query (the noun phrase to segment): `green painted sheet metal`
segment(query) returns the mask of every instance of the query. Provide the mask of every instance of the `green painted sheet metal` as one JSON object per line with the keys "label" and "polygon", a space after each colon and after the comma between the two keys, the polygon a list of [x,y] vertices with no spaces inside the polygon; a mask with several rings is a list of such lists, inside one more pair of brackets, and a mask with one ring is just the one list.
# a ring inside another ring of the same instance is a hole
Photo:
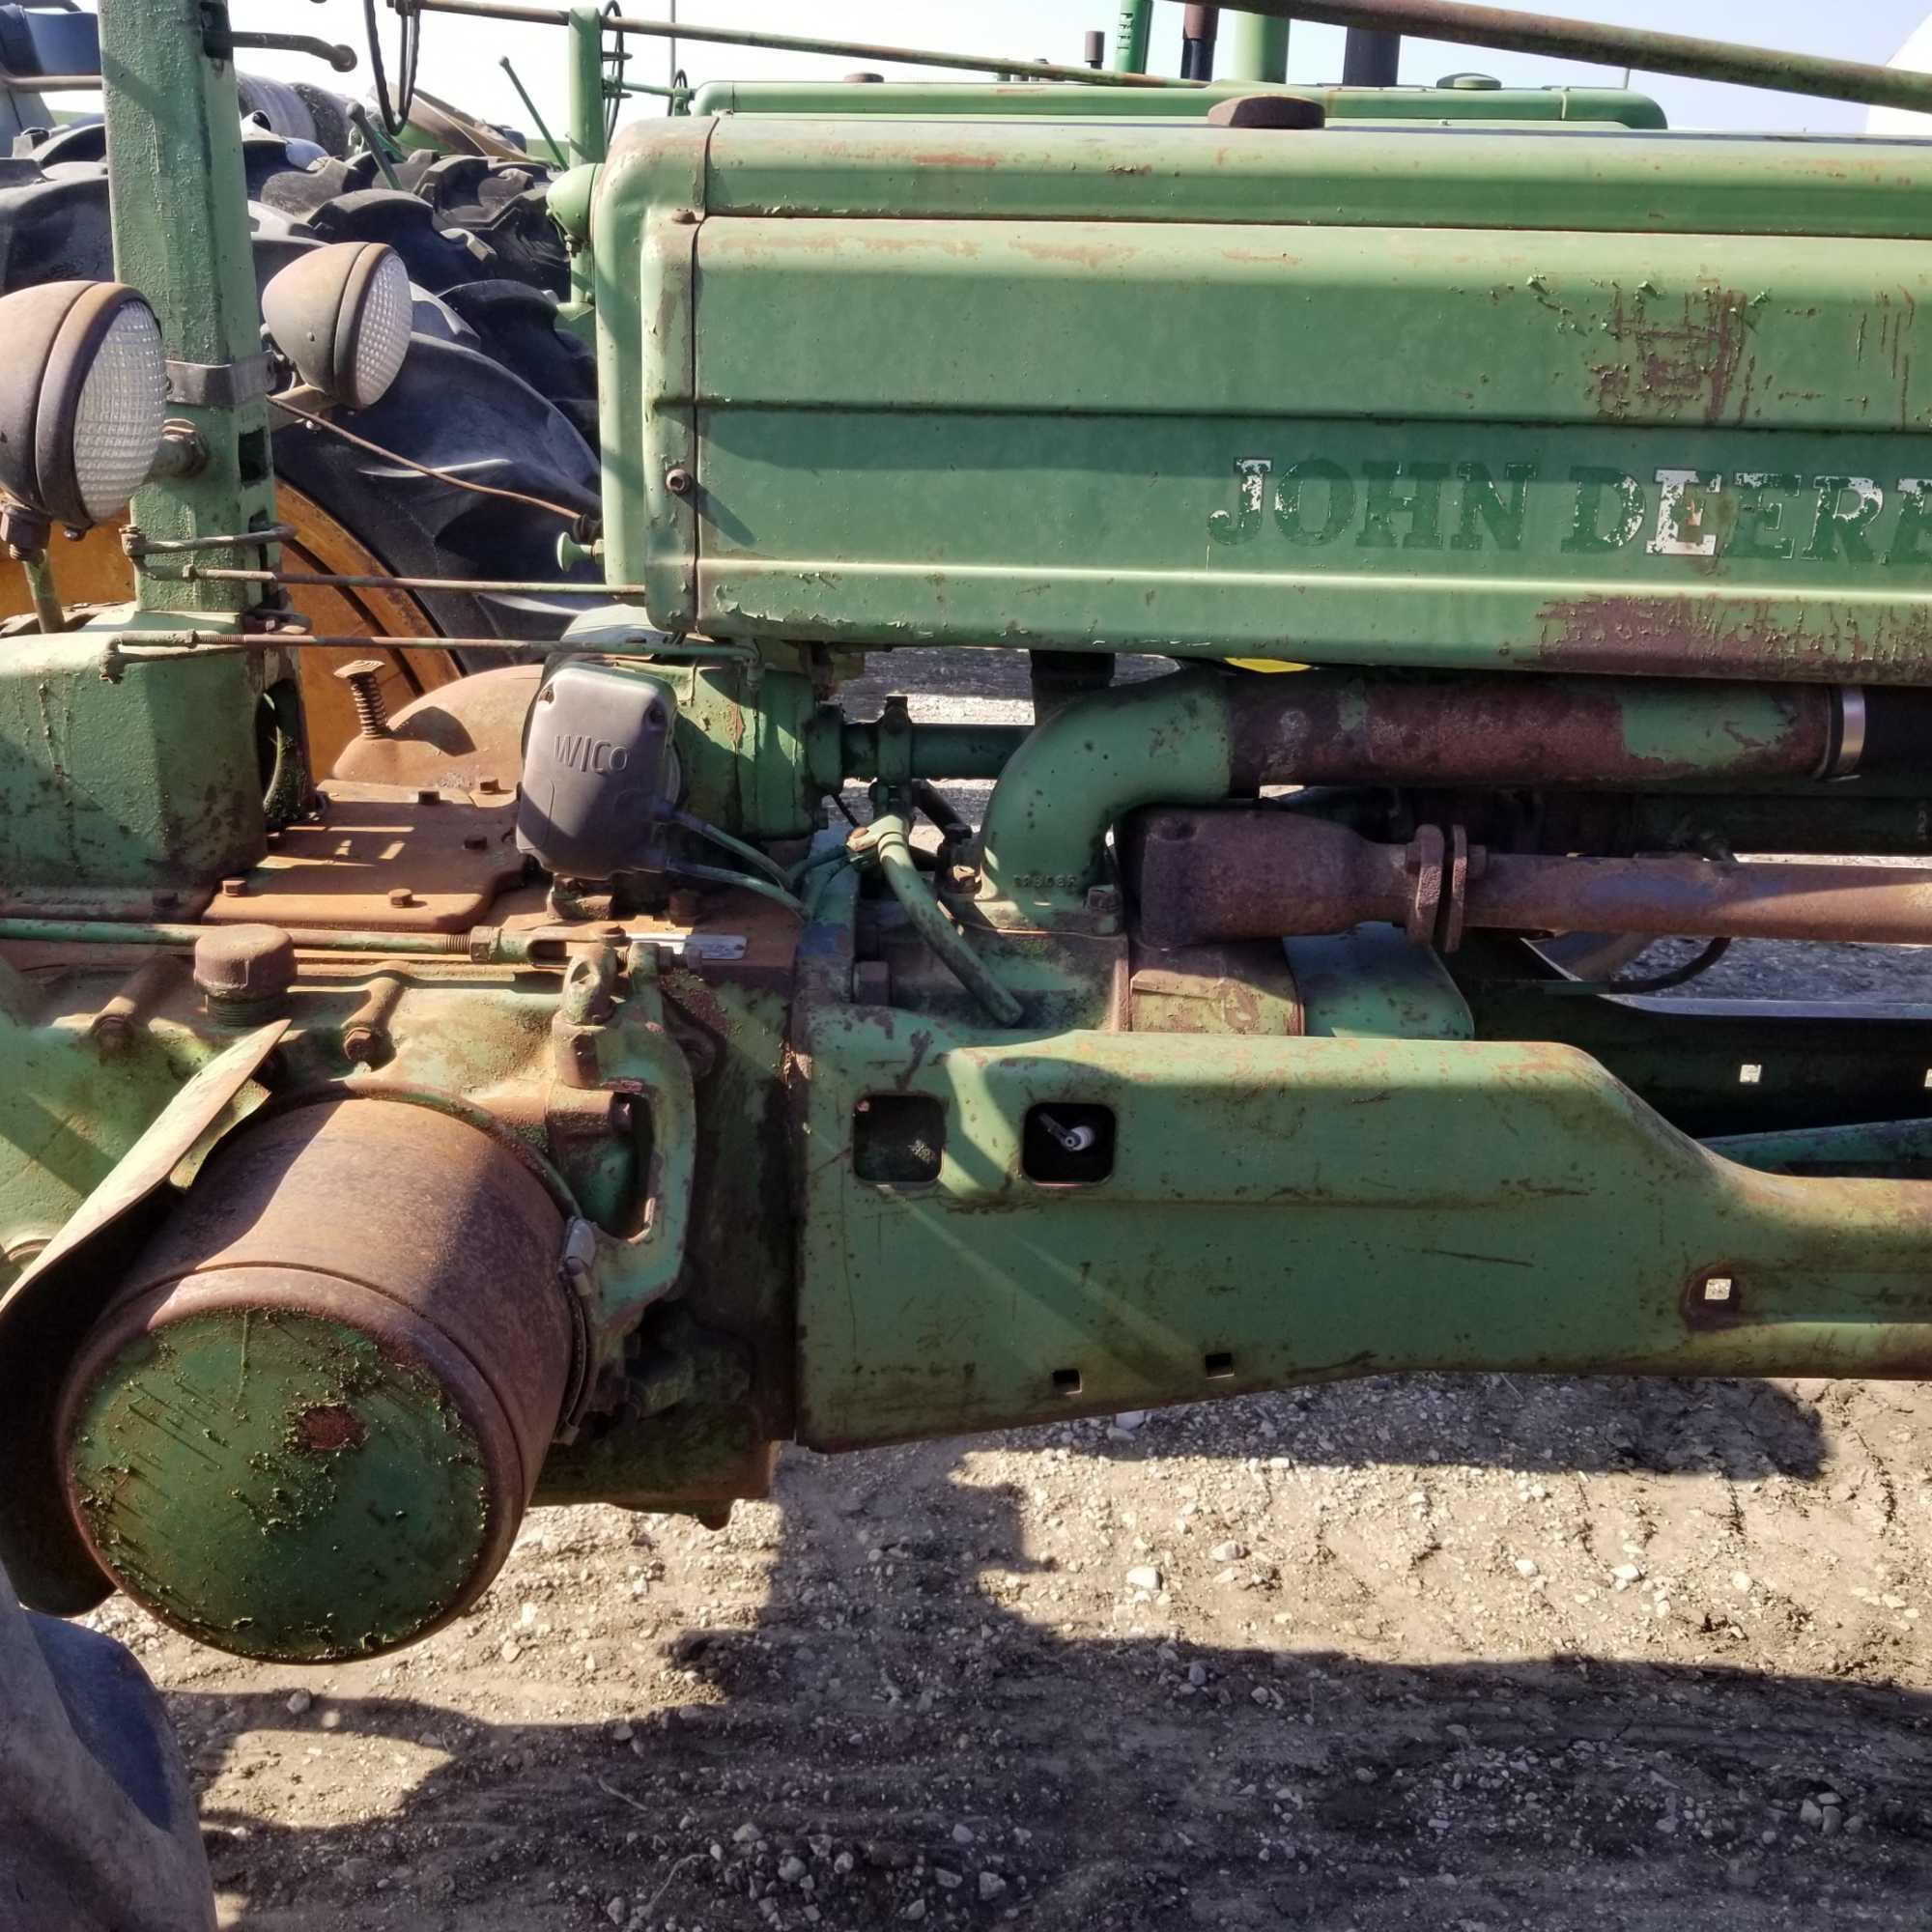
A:
{"label": "green painted sheet metal", "polygon": [[[1795,1179],[1746,1171],[1680,1137],[1585,1055],[1557,1045],[1075,1034],[999,1044],[880,1009],[845,1009],[813,1024],[800,1298],[801,1436],[822,1447],[978,1429],[1319,1378],[1411,1368],[1695,1374],[1925,1374],[1932,1354],[1932,1188],[1912,1181]],[[852,1106],[870,1094],[930,1095],[945,1108],[940,1178],[922,1186],[865,1183],[852,1171]],[[1118,1143],[1111,1178],[1085,1188],[1037,1184],[1020,1175],[1021,1122],[1029,1107],[1059,1100],[1112,1107]]]}
{"label": "green painted sheet metal", "polygon": [[[1275,222],[1313,226],[1680,233],[1722,237],[1754,233],[1919,239],[1931,233],[1932,151],[1924,143],[1851,138],[1761,138],[1657,132],[1634,140],[1616,128],[1572,135],[1533,129],[1337,127],[1304,134],[1185,125],[1125,128],[1065,122],[993,126],[939,121],[924,127],[828,117],[820,128],[757,116],[735,116],[719,125],[706,156],[705,204],[708,214],[1160,222]],[[649,173],[648,152],[676,142],[661,122],[626,128],[612,148]],[[695,121],[685,139],[699,140],[703,124]]]}
{"label": "green painted sheet metal", "polygon": [[[939,119],[960,116],[1099,120],[1203,119],[1216,102],[1261,91],[1252,83],[1229,80],[1196,89],[1151,90],[1058,84],[886,83],[862,86],[808,81],[716,81],[700,87],[691,101],[693,115],[833,115]],[[1525,123],[1661,129],[1667,125],[1662,111],[1649,96],[1623,90],[1566,88],[1470,90],[1425,87],[1387,89],[1296,86],[1287,91],[1321,103],[1330,121],[1435,121]]]}
{"label": "green painted sheet metal", "polygon": [[256,749],[259,665],[248,651],[130,647],[104,658],[101,640],[84,634],[11,639],[0,654],[0,907],[132,912],[156,907],[164,894],[177,904],[253,866],[265,837],[262,790]]}
{"label": "green painted sheet metal", "polygon": [[[688,123],[680,156],[711,127],[692,267],[661,199],[668,136],[620,140],[593,216],[601,275],[658,292],[606,346],[605,449],[648,446],[640,489],[607,491],[609,567],[651,586],[651,616],[668,628],[837,642],[988,642],[1353,662],[1918,680],[1932,654],[1932,363],[1914,352],[1932,259],[1888,237],[1924,222],[1890,165],[1932,187],[1932,151],[1840,144],[1349,134],[1241,144],[1210,128],[891,127],[740,121]],[[693,481],[680,497],[663,493],[673,467]]]}

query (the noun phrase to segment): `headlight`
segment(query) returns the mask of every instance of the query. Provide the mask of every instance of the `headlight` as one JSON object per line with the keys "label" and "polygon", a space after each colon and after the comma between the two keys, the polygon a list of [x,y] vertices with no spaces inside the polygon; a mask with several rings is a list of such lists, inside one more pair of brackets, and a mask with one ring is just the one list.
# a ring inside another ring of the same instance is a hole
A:
{"label": "headlight", "polygon": [[275,274],[263,290],[262,306],[269,332],[304,382],[346,408],[359,411],[378,402],[393,383],[408,353],[413,303],[407,271],[399,255],[384,243],[343,242],[309,250]]}
{"label": "headlight", "polygon": [[31,511],[62,524],[82,527],[109,519],[123,509],[147,477],[158,452],[165,419],[166,379],[159,326],[140,294],[121,284],[71,281],[31,287],[0,298],[0,340],[7,348],[0,369],[0,488]]}

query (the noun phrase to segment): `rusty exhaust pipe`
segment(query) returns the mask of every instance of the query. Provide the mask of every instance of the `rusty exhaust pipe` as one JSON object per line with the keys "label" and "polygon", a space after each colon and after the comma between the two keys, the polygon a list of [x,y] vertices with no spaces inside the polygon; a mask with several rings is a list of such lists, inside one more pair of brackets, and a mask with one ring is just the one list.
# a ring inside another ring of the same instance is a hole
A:
{"label": "rusty exhaust pipe", "polygon": [[1677,857],[1601,859],[1497,853],[1468,844],[1459,829],[1425,827],[1407,846],[1379,843],[1341,826],[1274,809],[1158,810],[1140,814],[1124,841],[1146,941],[1162,949],[1209,941],[1338,933],[1372,921],[1401,923],[1415,942],[1453,951],[1466,927],[1533,932],[1593,931],[1703,938],[1825,940],[1932,945],[1932,869],[1855,865],[1718,861]]}

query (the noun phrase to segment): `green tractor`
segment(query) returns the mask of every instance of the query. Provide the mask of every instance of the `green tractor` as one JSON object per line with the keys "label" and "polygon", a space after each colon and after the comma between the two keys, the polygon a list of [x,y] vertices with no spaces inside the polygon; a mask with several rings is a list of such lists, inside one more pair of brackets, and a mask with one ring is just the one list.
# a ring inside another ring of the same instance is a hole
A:
{"label": "green tractor", "polygon": [[[1634,96],[1370,95],[1150,76],[1139,6],[1109,71],[1003,64],[1023,85],[704,91],[604,142],[609,40],[663,26],[558,11],[581,71],[569,158],[549,198],[570,248],[571,321],[595,341],[600,494],[550,525],[596,592],[555,568],[404,569],[373,528],[354,568],[306,545],[277,483],[291,440],[342,431],[392,465],[384,409],[418,349],[411,270],[393,241],[315,237],[260,273],[227,8],[201,0],[101,0],[111,276],[43,279],[0,298],[0,528],[34,594],[0,649],[0,1557],[32,1610],[72,1617],[118,1588],[195,1639],[252,1658],[324,1662],[408,1645],[477,1602],[533,1503],[597,1500],[714,1520],[766,1488],[777,1444],[841,1450],[1393,1371],[1914,1376],[1932,1370],[1932,1009],[1660,999],[1655,980],[1571,971],[1561,935],[1741,941],[1932,943],[1932,461],[1927,150],[1909,142],[1683,137]],[[934,724],[840,702],[849,680],[953,645],[1027,654],[1034,724]],[[1924,107],[1926,79],[1516,17],[1518,43]],[[73,606],[54,532],[116,523],[133,601]],[[303,663],[336,651],[355,730],[323,770],[303,762]],[[1457,7],[1275,0],[1255,13],[1447,31]],[[382,654],[408,646],[460,669],[393,709]],[[438,467],[486,532],[497,482]],[[405,24],[493,13],[489,0],[407,0]],[[390,628],[400,599],[500,615]],[[940,787],[990,783],[977,828]]]}

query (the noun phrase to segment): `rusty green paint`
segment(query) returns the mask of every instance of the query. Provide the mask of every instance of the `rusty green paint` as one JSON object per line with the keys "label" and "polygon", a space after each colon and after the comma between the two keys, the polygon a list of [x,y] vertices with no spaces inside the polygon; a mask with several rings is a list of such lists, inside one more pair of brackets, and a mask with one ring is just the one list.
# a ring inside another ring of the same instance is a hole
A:
{"label": "rusty green paint", "polygon": [[[285,1310],[239,1326],[228,1314],[188,1319],[128,1347],[99,1378],[77,1414],[71,1445],[71,1485],[89,1538],[158,1614],[192,1636],[241,1654],[317,1662],[382,1651],[423,1633],[425,1600],[442,1607],[459,1602],[491,1539],[480,1452],[462,1416],[425,1371],[392,1357],[355,1329]],[[338,1607],[351,1597],[358,1605],[352,1621]]]}
{"label": "rusty green paint", "polygon": [[[1701,142],[1663,134],[1556,142],[1525,132],[1326,129],[1319,141],[1264,141],[1196,125],[908,123],[740,116],[631,128],[599,180],[592,222],[600,271],[660,292],[606,332],[604,446],[649,451],[639,488],[606,486],[608,568],[647,585],[652,619],[673,630],[845,645],[980,643],[1361,663],[1917,681],[1932,657],[1932,359],[1912,353],[1932,277],[1879,242],[1916,231],[1911,183],[1932,188],[1932,159],[1905,143]],[[694,487],[661,495],[670,466]]]}
{"label": "rusty green paint", "polygon": [[[1736,1167],[1671,1130],[1596,1064],[1572,1048],[1537,1043],[1068,1034],[1014,1044],[894,1013],[833,1013],[814,1023],[800,1311],[800,1438],[821,1448],[980,1429],[1337,1377],[1419,1369],[1579,1373],[1923,1375],[1932,1364],[1932,1194],[1913,1181],[1789,1179]],[[925,1185],[871,1185],[853,1174],[848,1124],[855,1102],[873,1092],[932,1095],[946,1111],[940,1178]],[[1037,1184],[1020,1172],[1021,1121],[1030,1106],[1060,1101],[1110,1106],[1118,1127],[1113,1176],[1087,1188]],[[1723,1301],[1705,1300],[1711,1278],[1732,1282]]]}
{"label": "rusty green paint", "polygon": [[250,867],[264,847],[265,820],[255,738],[260,674],[251,653],[132,647],[120,653],[117,681],[104,678],[99,645],[84,634],[11,639],[0,659],[0,888],[6,909],[72,915],[151,915]]}

